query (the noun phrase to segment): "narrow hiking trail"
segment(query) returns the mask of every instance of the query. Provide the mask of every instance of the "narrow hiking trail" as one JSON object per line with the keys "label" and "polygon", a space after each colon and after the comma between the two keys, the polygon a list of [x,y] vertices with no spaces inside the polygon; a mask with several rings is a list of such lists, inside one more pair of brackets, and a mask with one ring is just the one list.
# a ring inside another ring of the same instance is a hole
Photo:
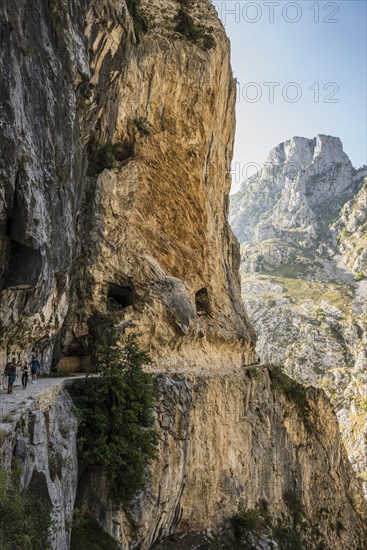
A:
{"label": "narrow hiking trail", "polygon": [[0,427],[3,429],[12,424],[32,403],[51,393],[52,395],[54,389],[58,390],[67,384],[67,382],[84,375],[75,375],[71,377],[45,378],[39,378],[35,384],[28,382],[27,388],[23,390],[19,377],[16,381],[16,385],[14,385],[12,394],[7,394],[7,385],[1,385],[0,396]]}

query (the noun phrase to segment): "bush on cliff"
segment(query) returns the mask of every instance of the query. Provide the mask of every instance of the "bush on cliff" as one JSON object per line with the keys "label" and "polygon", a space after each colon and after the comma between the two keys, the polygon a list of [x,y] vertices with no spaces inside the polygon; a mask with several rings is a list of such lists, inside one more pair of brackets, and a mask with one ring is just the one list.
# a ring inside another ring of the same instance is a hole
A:
{"label": "bush on cliff", "polygon": [[75,518],[75,514],[74,512],[72,533],[71,537],[70,550],[118,550],[121,548],[115,540],[99,526],[97,522],[91,518],[87,518],[82,516]]}
{"label": "bush on cliff", "polygon": [[240,509],[238,513],[232,517],[232,523],[234,534],[236,539],[240,539],[245,536],[250,532],[258,534],[261,534],[261,532],[266,526],[266,524],[258,509],[247,509],[249,510]]}
{"label": "bush on cliff", "polygon": [[196,25],[188,11],[190,4],[189,0],[180,0],[180,8],[176,17],[176,23],[175,30],[184,36],[189,40],[200,45],[205,50],[209,50],[215,47],[216,43],[212,34],[210,34],[212,28],[208,29],[209,33],[206,33],[204,27],[200,25]]}
{"label": "bush on cliff", "polygon": [[107,474],[110,496],[118,506],[126,507],[136,493],[144,484],[147,466],[155,455],[157,436],[153,428],[153,415],[154,397],[152,376],[144,372],[142,367],[151,362],[149,355],[139,349],[135,336],[129,336],[125,348],[119,348],[116,333],[109,331],[107,336],[97,348],[95,355],[97,370],[100,376],[77,381],[70,389],[79,416],[78,445],[81,460],[85,468],[92,465],[101,467]]}
{"label": "bush on cliff", "polygon": [[4,471],[0,468],[0,550],[47,550],[49,546],[48,542],[51,525],[51,505],[31,491],[22,489],[19,484],[14,478],[10,479]]}
{"label": "bush on cliff", "polygon": [[189,14],[184,8],[180,8],[178,13],[176,19],[177,24],[176,25],[175,30],[188,38],[189,40],[194,41],[198,40],[202,36],[202,31],[194,22],[192,18]]}
{"label": "bush on cliff", "polygon": [[151,25],[148,18],[141,9],[140,4],[140,0],[126,0],[127,7],[130,14],[133,20],[134,30],[137,39],[139,42],[139,37],[141,33],[147,33]]}
{"label": "bush on cliff", "polygon": [[315,427],[312,422],[311,417],[311,408],[308,400],[306,387],[292,379],[284,372],[280,366],[273,365],[268,367],[271,381],[274,387],[282,391],[289,400],[293,402],[299,414],[302,418],[306,429],[310,432],[314,431]]}
{"label": "bush on cliff", "polygon": [[113,142],[115,143],[108,142],[102,145],[99,143],[95,136],[94,136],[88,146],[88,170],[87,172],[89,176],[95,176],[101,173],[105,169],[111,169],[115,168],[118,161],[125,161],[133,156],[133,148],[128,140]]}

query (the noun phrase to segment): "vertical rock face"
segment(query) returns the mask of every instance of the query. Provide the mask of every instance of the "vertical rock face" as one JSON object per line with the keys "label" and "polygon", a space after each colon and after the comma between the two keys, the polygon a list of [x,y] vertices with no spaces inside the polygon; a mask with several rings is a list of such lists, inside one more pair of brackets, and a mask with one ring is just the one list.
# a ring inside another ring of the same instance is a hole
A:
{"label": "vertical rock face", "polygon": [[[168,367],[212,352],[213,363],[221,364],[221,347],[231,361],[251,361],[254,336],[240,304],[237,272],[239,253],[227,221],[230,164],[234,131],[234,106],[235,90],[230,69],[228,40],[209,1],[194,2],[192,9],[194,21],[204,23],[211,43],[191,42],[175,30],[179,4],[174,1],[144,3],[140,9],[153,28],[146,34],[138,33],[136,15],[134,22],[124,3],[111,0],[94,2],[53,0],[49,5],[41,0],[31,3],[6,3],[2,7],[2,73],[10,75],[1,91],[2,125],[2,180],[1,246],[3,261],[1,272],[1,306],[3,354],[15,352],[20,338],[26,353],[35,347],[49,367],[56,341],[55,364],[65,355],[89,355],[89,319],[118,304],[120,321],[142,330],[144,344],[167,357]],[[177,361],[168,356],[176,347]]]}
{"label": "vertical rock face", "polygon": [[367,172],[366,166],[356,171],[343,151],[340,139],[329,136],[318,136],[314,139],[294,138],[276,147],[271,153],[261,173],[245,182],[240,192],[232,198],[230,219],[241,242],[242,296],[258,334],[257,350],[263,361],[284,364],[287,372],[298,380],[324,388],[333,402],[350,458],[362,480],[367,481],[366,399],[367,389],[367,343],[366,262],[366,185],[363,180]]}
{"label": "vertical rock face", "polygon": [[0,274],[1,342],[1,361],[6,353],[19,350],[19,341],[27,352],[37,343],[40,351],[46,350],[53,335],[61,328],[67,307],[67,294],[75,237],[76,218],[81,192],[82,157],[79,142],[79,128],[75,92],[77,76],[87,72],[86,58],[83,54],[81,6],[75,2],[68,14],[69,2],[5,2],[1,5],[1,41],[0,64],[2,78],[0,96],[1,125],[0,130],[1,151],[0,158],[0,239],[1,261]]}
{"label": "vertical rock face", "polygon": [[[131,325],[143,335],[143,343],[164,362],[166,368],[179,368],[183,364],[204,364],[203,356],[212,355],[213,365],[221,362],[221,347],[223,343],[227,361],[238,361],[245,350],[245,361],[251,360],[251,342],[254,338],[239,304],[239,286],[236,272],[239,259],[237,248],[227,221],[227,212],[229,185],[228,171],[231,157],[234,128],[234,89],[229,62],[229,46],[223,30],[209,2],[196,2],[195,13],[199,20],[212,29],[215,46],[207,51],[174,32],[178,3],[166,1],[164,18],[159,3],[151,2],[143,5],[154,24],[153,30],[140,38],[140,45],[132,47],[117,81],[115,93],[99,122],[103,139],[128,146],[130,156],[116,169],[103,172],[97,180],[92,204],[93,214],[86,238],[90,248],[90,255],[81,270],[76,301],[83,295],[83,311],[71,319],[64,341],[64,349],[83,349],[89,317],[95,310],[105,312],[115,301],[122,306],[119,311],[120,320]],[[105,40],[104,33],[92,37],[96,58],[102,56],[99,45]],[[110,122],[112,106],[116,111],[114,128]]]}
{"label": "vertical rock face", "polygon": [[72,412],[72,402],[70,396],[63,388],[62,382],[58,382],[33,400],[24,401],[13,410],[8,412],[7,418],[0,418],[0,460],[2,467],[8,470],[16,464],[15,471],[20,472],[20,482],[25,488],[29,488],[47,502],[52,505],[54,526],[51,542],[52,550],[68,550],[70,543],[71,527],[77,484],[78,469],[76,443],[77,422]]}
{"label": "vertical rock face", "polygon": [[344,260],[345,264],[351,271],[357,275],[357,279],[361,280],[367,276],[367,177],[362,188],[343,208],[338,219],[332,228],[339,242],[339,248]]}
{"label": "vertical rock face", "polygon": [[336,550],[346,548],[363,550],[365,542],[362,519],[366,512],[366,505],[340,440],[336,418],[324,393],[319,390],[309,389],[307,397],[311,411],[307,421],[299,412],[296,402],[289,399],[272,385],[266,368],[249,368],[217,373],[200,374],[186,373],[158,377],[160,396],[157,413],[160,441],[157,459],[152,468],[150,482],[126,516],[109,505],[104,476],[94,470],[87,474],[81,487],[81,508],[97,518],[110,533],[127,548],[149,549],[155,541],[176,533],[200,531],[209,528],[217,529],[225,526],[229,518],[237,512],[239,502],[246,509],[251,509],[265,499],[274,525],[283,516],[284,525],[290,520],[291,511],[284,503],[284,494],[289,491],[298,495],[304,509],[304,522],[302,536],[304,547],[310,549],[323,547]]}
{"label": "vertical rock face", "polygon": [[341,208],[360,188],[367,169],[355,170],[344,151],[340,139],[332,136],[319,135],[313,139],[295,137],[275,147],[269,154],[268,158],[261,171],[247,180],[240,191],[232,197],[230,218],[231,224],[241,243],[250,242],[259,242],[278,237],[295,243],[317,246],[321,240],[326,241],[330,221],[337,218]]}

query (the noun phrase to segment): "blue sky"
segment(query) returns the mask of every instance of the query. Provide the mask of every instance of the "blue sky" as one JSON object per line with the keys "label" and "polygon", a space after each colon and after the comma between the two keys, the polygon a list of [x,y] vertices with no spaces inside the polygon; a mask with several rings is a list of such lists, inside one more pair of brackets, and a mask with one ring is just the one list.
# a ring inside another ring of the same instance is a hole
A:
{"label": "blue sky", "polygon": [[218,0],[213,2],[217,9],[231,41],[233,72],[238,81],[237,124],[235,148],[232,171],[232,191],[236,191],[246,175],[253,173],[255,165],[251,168],[250,163],[262,164],[265,160],[270,149],[293,136],[313,137],[319,133],[341,137],[345,150],[356,168],[366,163],[366,144],[367,121],[366,100],[367,46],[366,29],[367,23],[366,0],[331,1],[283,0],[232,1]]}

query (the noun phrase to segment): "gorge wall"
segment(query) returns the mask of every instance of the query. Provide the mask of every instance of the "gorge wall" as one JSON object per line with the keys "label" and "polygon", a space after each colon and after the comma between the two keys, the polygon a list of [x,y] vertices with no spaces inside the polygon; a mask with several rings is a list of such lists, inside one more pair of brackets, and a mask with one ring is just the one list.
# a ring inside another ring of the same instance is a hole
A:
{"label": "gorge wall", "polygon": [[[1,200],[0,229],[1,257],[0,326],[2,364],[14,352],[23,360],[34,350],[41,357],[44,368],[77,371],[88,367],[91,343],[105,319],[113,319],[123,337],[131,331],[138,332],[141,346],[152,354],[160,395],[156,415],[160,436],[159,453],[151,473],[151,487],[140,495],[128,515],[111,507],[102,474],[81,481],[82,507],[125,547],[145,547],[169,533],[219,527],[242,504],[249,508],[266,498],[275,517],[288,514],[283,496],[288,489],[298,494],[312,527],[301,536],[309,549],[323,542],[328,548],[364,548],[362,495],[339,440],[335,419],[322,391],[308,390],[316,434],[308,433],[295,405],[271,386],[267,368],[250,375],[243,367],[254,362],[256,337],[241,304],[238,270],[240,261],[239,248],[228,224],[229,177],[234,131],[235,88],[230,67],[228,40],[210,1],[185,2],[162,0],[136,2],[115,0],[38,0],[34,2],[4,0],[1,7],[0,74],[9,76],[0,87],[1,126],[0,186]],[[18,456],[24,468],[23,482],[26,487],[36,475],[56,506],[65,509],[53,548],[68,548],[70,508],[74,497],[76,472],[75,425],[66,393],[56,392],[46,406],[40,401],[27,405],[19,424],[10,420],[3,439],[3,465],[9,470],[12,456]],[[55,453],[71,460],[72,475],[61,469],[52,479],[46,451],[56,441]],[[189,8],[195,33],[188,38],[188,28],[176,31],[178,13]],[[28,422],[28,411],[39,419],[42,436],[35,440]],[[73,435],[66,446],[64,419],[67,418]]]}
{"label": "gorge wall", "polygon": [[156,414],[160,440],[157,459],[152,468],[149,482],[126,515],[114,508],[107,495],[104,475],[97,471],[88,471],[82,481],[79,506],[101,522],[105,529],[126,548],[148,549],[156,541],[180,533],[192,533],[210,529],[215,532],[229,526],[240,505],[246,510],[253,509],[263,501],[267,502],[273,528],[280,522],[293,527],[292,513],[283,500],[287,492],[294,493],[302,504],[303,512],[301,539],[304,548],[362,549],[365,542],[363,518],[367,509],[362,493],[341,443],[337,421],[324,392],[310,388],[306,396],[311,409],[308,419],[300,413],[296,403],[272,382],[267,368],[261,367],[195,374],[191,372],[157,375],[159,398]]}
{"label": "gorge wall", "polygon": [[[240,304],[238,275],[239,253],[227,220],[230,164],[233,144],[235,88],[231,74],[228,40],[210,2],[194,2],[191,9],[196,24],[205,24],[196,43],[174,29],[180,4],[173,0],[161,2],[143,2],[133,17],[124,3],[116,0],[91,2],[81,0],[40,2],[3,3],[1,73],[10,75],[2,87],[1,246],[2,253],[1,286],[2,356],[20,351],[26,357],[33,349],[40,353],[47,368],[63,359],[64,368],[80,369],[81,356],[88,362],[91,321],[96,315],[108,315],[117,304],[121,323],[143,334],[142,343],[173,369],[186,364],[206,364],[210,354],[214,366],[223,364],[221,353],[225,350],[227,363],[251,362],[254,335]],[[136,29],[143,18],[152,29],[146,34]]]}
{"label": "gorge wall", "polygon": [[[76,443],[77,424],[70,396],[63,380],[47,380],[48,386],[32,398],[27,399],[0,419],[0,454],[2,467],[10,470],[16,463],[21,482],[52,504],[54,524],[51,546],[52,550],[68,550],[73,519],[81,514],[92,517],[124,548],[145,550],[161,540],[185,533],[220,532],[231,527],[231,519],[240,509],[251,510],[265,502],[267,506],[268,525],[263,525],[256,538],[286,542],[276,535],[276,527],[299,532],[302,547],[363,550],[365,543],[365,522],[367,507],[341,442],[336,417],[323,391],[310,388],[305,395],[308,411],[279,384],[272,370],[265,367],[249,367],[216,372],[192,373],[155,374],[158,396],[155,414],[159,440],[156,458],[151,467],[145,490],[138,494],[127,512],[116,509],[108,496],[106,474],[94,467],[85,471],[79,481],[78,498],[74,509],[78,477],[78,465]],[[287,493],[293,495],[301,514],[301,523],[296,527],[293,507],[284,500]]]}
{"label": "gorge wall", "polygon": [[76,439],[77,423],[73,410],[73,404],[69,393],[65,390],[63,380],[50,380],[46,388],[34,395],[22,399],[23,395],[16,397],[16,402],[11,403],[9,397],[2,399],[0,411],[0,466],[9,472],[12,470],[19,479],[20,483],[52,507],[53,529],[51,539],[51,547],[56,550],[65,550],[69,548],[78,476],[78,465]]}

